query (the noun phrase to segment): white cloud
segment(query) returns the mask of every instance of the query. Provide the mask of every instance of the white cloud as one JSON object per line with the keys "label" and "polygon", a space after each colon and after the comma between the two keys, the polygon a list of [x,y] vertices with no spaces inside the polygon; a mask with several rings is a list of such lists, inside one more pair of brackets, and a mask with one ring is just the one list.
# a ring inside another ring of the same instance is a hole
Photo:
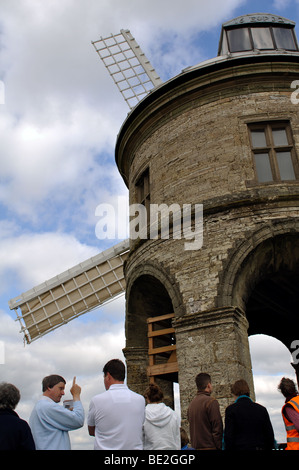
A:
{"label": "white cloud", "polygon": [[82,244],[71,235],[61,233],[38,233],[34,234],[30,233],[0,239],[0,253],[1,263],[0,268],[1,290],[2,294],[8,287],[18,289],[27,290],[63,272],[77,264],[99,253],[99,249]]}
{"label": "white cloud", "polygon": [[[116,0],[112,9],[108,3],[91,0],[84,4],[72,0],[45,2],[34,0],[12,0],[8,2],[1,0],[0,4],[2,9],[1,26],[1,69],[4,74],[6,105],[0,109],[0,127],[1,149],[0,202],[16,214],[36,224],[38,217],[42,222],[49,216],[62,231],[71,214],[73,224],[74,212],[70,209],[75,204],[81,208],[76,211],[81,220],[81,228],[94,222],[93,214],[96,206],[119,188],[121,195],[125,190],[124,184],[115,166],[113,149],[117,132],[128,111],[127,107],[90,42],[111,33],[118,33],[121,28],[130,28],[137,39],[161,69],[162,74],[178,73],[183,67],[199,61],[200,57],[196,48],[186,48],[185,40],[199,31],[206,30],[231,13],[243,0],[231,0],[225,3],[215,0],[213,8],[208,2],[191,0],[185,2],[153,1],[148,9],[148,2]],[[163,53],[163,63],[159,58]],[[168,42],[167,52],[164,45]]]}

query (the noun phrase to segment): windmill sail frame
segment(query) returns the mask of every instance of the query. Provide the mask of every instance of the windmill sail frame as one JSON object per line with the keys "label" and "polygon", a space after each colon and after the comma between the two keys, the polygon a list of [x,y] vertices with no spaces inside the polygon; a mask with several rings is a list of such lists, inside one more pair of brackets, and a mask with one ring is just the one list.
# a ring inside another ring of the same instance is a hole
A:
{"label": "windmill sail frame", "polygon": [[14,310],[21,325],[21,330],[24,334],[24,339],[28,344],[55,329],[81,315],[111,301],[125,292],[125,282],[123,270],[123,265],[129,253],[129,240],[125,240],[76,266],[9,301],[10,310]]}
{"label": "windmill sail frame", "polygon": [[[15,311],[17,319],[20,323],[24,339],[28,344],[71,320],[108,302],[125,293],[125,282],[123,270],[123,265],[129,253],[129,239],[124,241],[55,277],[10,300],[8,304],[10,309]],[[122,29],[119,34],[111,35],[92,42],[95,49],[131,110],[152,90],[163,83],[151,64],[132,35],[129,30]]]}
{"label": "windmill sail frame", "polygon": [[150,90],[163,83],[153,67],[130,32],[131,31],[122,29],[119,34],[111,35],[105,38],[101,37],[99,40],[91,42],[95,49],[131,110],[136,106],[136,104],[148,94]]}

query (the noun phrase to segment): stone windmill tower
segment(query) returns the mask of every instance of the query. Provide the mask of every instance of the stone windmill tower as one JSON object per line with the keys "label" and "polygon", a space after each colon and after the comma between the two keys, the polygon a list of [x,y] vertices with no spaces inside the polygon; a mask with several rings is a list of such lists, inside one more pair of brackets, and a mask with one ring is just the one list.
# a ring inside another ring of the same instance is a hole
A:
{"label": "stone windmill tower", "polygon": [[[158,82],[131,111],[119,132],[115,149],[116,164],[129,190],[130,205],[137,204],[144,206],[148,216],[153,205],[182,208],[182,212],[166,213],[169,224],[169,236],[148,237],[152,220],[145,219],[145,237],[131,240],[113,252],[103,256],[101,261],[118,260],[117,269],[124,265],[124,280],[118,279],[119,291],[126,289],[126,346],[124,350],[128,369],[128,385],[142,394],[149,380],[161,381],[171,403],[173,382],[179,381],[182,419],[195,390],[194,377],[201,371],[210,372],[215,392],[223,408],[230,402],[230,384],[240,378],[245,378],[253,389],[248,334],[264,333],[276,337],[291,351],[298,331],[299,277],[299,111],[296,89],[299,85],[299,51],[292,21],[270,14],[256,14],[239,17],[223,25],[217,57],[189,68],[165,83]],[[187,204],[191,209],[189,217],[195,234],[197,219],[196,207],[203,206],[203,234],[201,247],[187,249],[183,235],[177,237],[177,227],[183,227],[184,209]],[[41,302],[36,300],[36,291],[11,303],[11,308],[21,308],[24,317],[28,316],[28,308],[35,303],[41,312]],[[39,292],[45,297],[68,282],[71,273],[42,288]],[[94,269],[98,259],[80,268],[78,274]],[[91,308],[98,303],[94,298]]]}
{"label": "stone windmill tower", "polygon": [[[116,146],[116,161],[120,172],[129,189],[130,203],[178,205],[202,203],[204,216],[203,246],[197,250],[184,250],[184,239],[150,239],[131,243],[129,255],[125,265],[126,291],[126,358],[129,365],[129,382],[141,391],[149,373],[156,378],[175,380],[178,373],[182,410],[186,409],[194,392],[194,378],[199,371],[211,372],[217,396],[225,407],[230,396],[230,384],[239,378],[245,378],[253,389],[248,334],[266,333],[279,339],[290,349],[296,334],[287,326],[290,322],[299,327],[298,307],[299,293],[299,169],[298,165],[299,125],[299,108],[292,98],[292,83],[299,78],[299,56],[293,22],[273,15],[259,14],[239,17],[223,25],[218,57],[185,70],[179,75],[153,90],[130,114],[120,130]],[[148,358],[148,339],[157,342]],[[148,328],[156,321],[157,326],[154,333]],[[167,324],[167,318],[173,313],[172,325]],[[176,359],[172,352],[176,347]]]}

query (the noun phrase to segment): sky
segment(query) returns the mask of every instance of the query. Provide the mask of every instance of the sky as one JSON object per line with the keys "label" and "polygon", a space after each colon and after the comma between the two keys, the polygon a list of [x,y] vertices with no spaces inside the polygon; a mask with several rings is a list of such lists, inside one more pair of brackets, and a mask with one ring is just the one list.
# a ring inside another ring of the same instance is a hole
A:
{"label": "sky", "polygon": [[[13,382],[21,391],[21,400],[16,410],[22,418],[28,420],[32,409],[41,394],[41,380],[45,376],[56,372],[66,378],[66,397],[70,397],[69,390],[74,375],[82,389],[82,401],[87,416],[91,396],[104,391],[102,367],[110,359],[116,357],[123,359],[122,349],[125,345],[124,326],[125,306],[123,297],[81,317],[28,345],[24,345],[15,313],[8,308],[9,300],[119,242],[121,240],[99,240],[96,236],[96,207],[102,203],[116,204],[117,197],[127,197],[127,189],[115,166],[114,149],[117,135],[129,109],[90,42],[125,29],[129,29],[164,82],[180,73],[182,69],[216,56],[222,23],[240,15],[261,12],[277,14],[299,23],[299,0],[282,0],[266,1],[224,0],[112,0],[0,0],[0,79],[5,91],[5,103],[0,105],[0,346],[0,381]],[[268,408],[278,443],[286,439],[280,412],[284,400],[276,388],[282,376],[294,378],[290,354],[283,345],[273,338],[257,336],[250,338],[256,400]],[[86,422],[83,428],[70,433],[73,449],[93,449],[93,438],[88,437]]]}

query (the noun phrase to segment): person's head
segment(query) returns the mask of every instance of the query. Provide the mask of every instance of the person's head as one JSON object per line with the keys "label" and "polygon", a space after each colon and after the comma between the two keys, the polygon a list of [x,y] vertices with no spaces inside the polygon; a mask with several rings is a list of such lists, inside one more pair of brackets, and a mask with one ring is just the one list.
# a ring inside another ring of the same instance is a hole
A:
{"label": "person's head", "polygon": [[197,390],[201,392],[206,391],[211,392],[212,390],[211,377],[209,374],[205,373],[200,373],[196,376],[195,383],[196,381]]}
{"label": "person's head", "polygon": [[45,377],[42,382],[42,387],[43,395],[48,397],[52,399],[56,403],[60,402],[61,399],[64,394],[64,391],[66,382],[64,378],[58,375],[50,375],[46,377]]}
{"label": "person's head", "polygon": [[144,394],[145,400],[146,398],[147,403],[158,403],[162,402],[164,396],[162,391],[160,387],[158,385],[154,384],[149,384],[149,385]]}
{"label": "person's head", "polygon": [[288,378],[283,377],[280,382],[278,386],[278,388],[285,398],[291,399],[293,397],[297,395],[297,390],[294,381]]}
{"label": "person's head", "polygon": [[123,383],[125,379],[125,366],[123,362],[121,360],[117,359],[112,359],[106,363],[103,369],[104,377],[104,383],[105,387],[108,391],[110,385],[117,383]]}
{"label": "person's head", "polygon": [[238,397],[244,395],[249,397],[250,395],[250,391],[249,387],[247,383],[244,379],[239,379],[241,380],[237,380],[231,387],[231,391],[234,396]]}
{"label": "person's head", "polygon": [[12,384],[4,382],[0,384],[0,409],[9,409],[14,410],[19,402],[20,400],[20,393],[18,389]]}

